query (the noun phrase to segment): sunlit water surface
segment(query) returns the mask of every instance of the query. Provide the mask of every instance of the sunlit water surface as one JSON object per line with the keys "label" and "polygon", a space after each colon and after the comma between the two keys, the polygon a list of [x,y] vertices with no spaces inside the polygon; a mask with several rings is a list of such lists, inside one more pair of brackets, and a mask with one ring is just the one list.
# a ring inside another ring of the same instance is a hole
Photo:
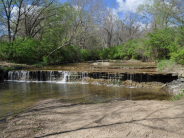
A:
{"label": "sunlit water surface", "polygon": [[128,99],[133,100],[164,100],[169,99],[171,95],[163,91],[160,91],[151,89],[127,88],[115,86],[100,86],[87,84],[69,83],[46,82],[18,82],[8,81],[1,84],[0,85],[0,129],[4,129],[5,125],[5,119],[9,116],[14,115],[16,111],[17,112],[28,108],[33,105],[38,101],[40,100],[54,98],[61,99],[62,102],[75,103],[96,103],[103,102],[111,100],[124,100]]}

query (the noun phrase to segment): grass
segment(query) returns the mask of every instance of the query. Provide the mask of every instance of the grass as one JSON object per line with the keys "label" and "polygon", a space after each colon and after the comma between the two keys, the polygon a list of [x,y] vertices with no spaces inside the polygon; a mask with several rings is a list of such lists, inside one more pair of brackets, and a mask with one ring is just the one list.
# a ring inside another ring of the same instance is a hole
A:
{"label": "grass", "polygon": [[41,129],[39,128],[35,128],[34,131],[35,133],[39,131]]}
{"label": "grass", "polygon": [[7,67],[3,69],[5,73],[6,72],[10,70],[13,70],[15,68],[13,67]]}
{"label": "grass", "polygon": [[39,67],[45,66],[49,64],[46,63],[44,62],[41,62],[34,64],[34,66]]}
{"label": "grass", "polygon": [[176,63],[174,60],[170,59],[171,60],[162,60],[159,62],[157,64],[158,71],[162,71],[166,69],[173,69],[171,68],[175,67]]}
{"label": "grass", "polygon": [[14,65],[16,66],[6,67],[3,69],[4,71],[5,72],[16,69],[20,69],[24,67],[20,65]]}
{"label": "grass", "polygon": [[184,94],[184,89],[183,92],[182,92],[177,95],[170,98],[171,101],[180,100],[182,98]]}

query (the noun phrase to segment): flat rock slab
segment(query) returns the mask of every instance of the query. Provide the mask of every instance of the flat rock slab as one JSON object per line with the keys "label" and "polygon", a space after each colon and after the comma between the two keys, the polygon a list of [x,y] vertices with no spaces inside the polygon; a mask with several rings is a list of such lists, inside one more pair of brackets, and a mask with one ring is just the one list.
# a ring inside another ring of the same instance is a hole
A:
{"label": "flat rock slab", "polygon": [[92,104],[65,104],[58,100],[51,99],[38,102],[35,106],[31,108],[26,112],[20,115],[15,118],[8,121],[7,129],[3,131],[3,132],[0,136],[2,138],[22,137],[31,138],[37,137],[42,138],[109,138],[121,138],[125,137],[134,138],[142,138],[146,137],[155,138],[161,138],[165,137],[170,138],[172,137],[177,138],[183,138],[184,134],[184,101],[182,100],[174,102],[168,101],[113,101],[108,103]]}

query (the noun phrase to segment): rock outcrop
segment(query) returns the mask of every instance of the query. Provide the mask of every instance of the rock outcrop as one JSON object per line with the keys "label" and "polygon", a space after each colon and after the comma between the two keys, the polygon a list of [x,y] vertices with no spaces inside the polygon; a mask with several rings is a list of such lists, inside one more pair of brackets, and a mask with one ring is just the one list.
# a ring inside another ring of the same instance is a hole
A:
{"label": "rock outcrop", "polygon": [[0,66],[0,81],[1,83],[4,79],[4,75],[3,68],[2,70]]}

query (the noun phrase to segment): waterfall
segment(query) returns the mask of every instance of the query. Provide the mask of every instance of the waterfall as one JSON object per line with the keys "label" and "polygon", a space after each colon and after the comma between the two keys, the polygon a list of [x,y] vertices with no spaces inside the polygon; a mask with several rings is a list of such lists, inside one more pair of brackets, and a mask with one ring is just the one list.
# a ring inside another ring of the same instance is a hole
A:
{"label": "waterfall", "polygon": [[114,85],[117,85],[117,77],[115,72],[114,79]]}
{"label": "waterfall", "polygon": [[43,71],[40,71],[40,81],[43,81]]}
{"label": "waterfall", "polygon": [[67,76],[69,76],[70,75],[68,71],[63,71],[62,73],[63,79],[59,82],[62,83],[66,83],[67,81]]}
{"label": "waterfall", "polygon": [[14,79],[16,80],[20,80],[19,71],[15,71],[14,74],[15,74],[14,78],[15,77]]}
{"label": "waterfall", "polygon": [[9,71],[8,74],[8,80],[13,81],[24,81],[28,80],[29,82],[29,71]]}
{"label": "waterfall", "polygon": [[22,71],[20,72],[21,76],[20,80],[22,81],[26,81],[27,71]]}
{"label": "waterfall", "polygon": [[81,76],[82,74],[82,83],[84,83],[84,78],[87,77],[88,77],[88,73],[82,72]]}
{"label": "waterfall", "polygon": [[50,83],[52,80],[52,71],[50,71]]}
{"label": "waterfall", "polygon": [[13,76],[12,78],[13,74],[13,71],[9,71],[8,74],[8,80],[13,80]]}
{"label": "waterfall", "polygon": [[29,74],[30,72],[28,70],[27,75],[27,81],[29,81]]}

